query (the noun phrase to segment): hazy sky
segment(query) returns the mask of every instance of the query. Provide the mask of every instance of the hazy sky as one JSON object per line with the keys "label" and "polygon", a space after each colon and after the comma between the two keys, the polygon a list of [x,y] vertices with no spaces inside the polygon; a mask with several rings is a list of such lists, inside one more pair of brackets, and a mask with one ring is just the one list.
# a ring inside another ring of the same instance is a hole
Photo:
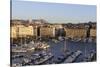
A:
{"label": "hazy sky", "polygon": [[48,22],[55,23],[61,23],[59,22],[66,23],[70,22],[74,23],[81,22],[96,21],[96,6],[94,5],[83,5],[73,4],[69,4],[53,3],[48,3],[40,2],[26,1],[22,1],[12,0],[12,18],[15,19],[26,19],[24,20],[31,19],[44,19],[48,21]]}

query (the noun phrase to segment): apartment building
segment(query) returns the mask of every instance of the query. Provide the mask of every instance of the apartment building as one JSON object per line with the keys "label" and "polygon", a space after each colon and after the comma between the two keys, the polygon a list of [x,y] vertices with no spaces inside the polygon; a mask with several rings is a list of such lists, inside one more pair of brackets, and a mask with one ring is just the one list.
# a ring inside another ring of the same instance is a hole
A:
{"label": "apartment building", "polygon": [[76,28],[72,29],[74,28],[65,28],[66,33],[66,37],[73,38],[82,38],[86,37],[86,30],[84,29],[80,29]]}
{"label": "apartment building", "polygon": [[55,28],[53,27],[41,27],[40,30],[40,36],[45,37],[55,37]]}

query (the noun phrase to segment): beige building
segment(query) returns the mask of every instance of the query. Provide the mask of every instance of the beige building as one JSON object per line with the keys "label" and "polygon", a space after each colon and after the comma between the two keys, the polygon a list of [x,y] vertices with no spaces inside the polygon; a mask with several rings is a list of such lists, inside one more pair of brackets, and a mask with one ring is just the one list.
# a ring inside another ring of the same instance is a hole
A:
{"label": "beige building", "polygon": [[11,29],[10,34],[11,32],[11,38],[23,37],[30,36],[37,36],[37,28],[32,26],[28,26],[20,25],[14,25],[16,26],[12,26]]}
{"label": "beige building", "polygon": [[81,29],[75,28],[74,29],[70,28],[65,28],[66,33],[66,37],[73,38],[77,37],[78,38],[84,38],[86,35],[86,30],[85,29]]}
{"label": "beige building", "polygon": [[10,35],[11,33],[10,37],[13,38],[17,38],[17,27],[13,26],[10,28]]}
{"label": "beige building", "polygon": [[9,37],[13,38],[17,38],[19,34],[19,28],[21,28],[25,26],[23,25],[14,25],[10,27],[10,32],[11,36]]}
{"label": "beige building", "polygon": [[[38,36],[38,32],[40,35],[40,36],[45,37],[55,37],[55,28],[59,28],[63,26],[60,25],[52,25],[45,27],[42,26],[42,28],[41,26],[39,31],[38,30],[37,28],[39,27],[35,25],[34,26],[30,25],[26,26],[22,25],[13,25],[15,26],[11,26],[11,32],[10,30],[11,36],[11,38],[23,37],[30,36],[37,37]],[[75,37],[78,38],[82,38],[86,37],[86,33],[87,33],[85,29],[83,28],[64,28],[64,29],[66,33],[66,37],[75,38]],[[96,29],[90,29],[90,36],[92,37],[96,37]]]}
{"label": "beige building", "polygon": [[19,32],[18,36],[19,34],[19,37],[24,37],[29,36],[33,36],[33,27],[31,26],[26,26],[28,27],[24,26],[22,27],[18,27]]}
{"label": "beige building", "polygon": [[90,37],[96,37],[96,29],[90,29]]}
{"label": "beige building", "polygon": [[51,27],[41,27],[40,30],[40,36],[53,37],[55,37],[55,28]]}

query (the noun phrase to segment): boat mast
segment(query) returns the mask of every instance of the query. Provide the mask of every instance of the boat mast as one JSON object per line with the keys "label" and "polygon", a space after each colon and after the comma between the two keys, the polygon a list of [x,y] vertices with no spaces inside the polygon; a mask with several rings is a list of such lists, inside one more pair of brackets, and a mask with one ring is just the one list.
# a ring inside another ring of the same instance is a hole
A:
{"label": "boat mast", "polygon": [[66,50],[66,40],[65,38],[64,47],[64,53]]}
{"label": "boat mast", "polygon": [[65,39],[64,44],[64,52],[63,50],[64,54],[65,55],[66,55],[67,47],[66,42],[66,38],[63,39]]}
{"label": "boat mast", "polygon": [[85,59],[86,57],[86,45],[85,47]]}
{"label": "boat mast", "polygon": [[26,42],[26,38],[27,36],[25,34],[25,41],[24,45],[27,46]]}

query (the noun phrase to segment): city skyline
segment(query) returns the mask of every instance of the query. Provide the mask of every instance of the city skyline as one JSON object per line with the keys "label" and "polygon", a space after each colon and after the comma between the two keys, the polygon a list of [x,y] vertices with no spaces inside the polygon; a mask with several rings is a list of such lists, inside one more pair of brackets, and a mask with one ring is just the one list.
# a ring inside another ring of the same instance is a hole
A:
{"label": "city skyline", "polygon": [[32,19],[44,19],[51,23],[67,23],[71,22],[72,23],[87,22],[91,21],[96,22],[96,6],[94,5],[83,5],[73,4],[69,4],[53,3],[40,2],[26,1],[21,1],[13,0],[12,3],[12,8],[11,6],[12,10],[12,19],[25,19],[23,20]]}

